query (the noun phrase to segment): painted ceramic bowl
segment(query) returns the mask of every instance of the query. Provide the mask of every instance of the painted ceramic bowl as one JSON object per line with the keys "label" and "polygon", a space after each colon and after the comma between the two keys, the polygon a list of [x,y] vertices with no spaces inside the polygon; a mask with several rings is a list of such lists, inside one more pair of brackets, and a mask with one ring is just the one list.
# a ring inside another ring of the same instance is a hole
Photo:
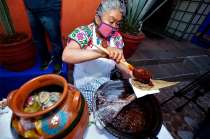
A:
{"label": "painted ceramic bowl", "polygon": [[[83,97],[77,89],[72,85],[67,83],[67,82],[62,76],[51,74],[47,74],[35,78],[29,81],[24,84],[18,89],[11,92],[7,97],[9,106],[13,112],[11,123],[11,128],[13,135],[17,138],[73,138],[82,139],[84,131],[86,128],[88,123],[89,117],[87,105]],[[32,103],[35,98],[40,98],[35,102],[38,104]],[[44,105],[45,107],[40,109],[38,105]],[[51,94],[55,93],[58,97],[54,95]],[[49,102],[53,100],[53,103]]]}

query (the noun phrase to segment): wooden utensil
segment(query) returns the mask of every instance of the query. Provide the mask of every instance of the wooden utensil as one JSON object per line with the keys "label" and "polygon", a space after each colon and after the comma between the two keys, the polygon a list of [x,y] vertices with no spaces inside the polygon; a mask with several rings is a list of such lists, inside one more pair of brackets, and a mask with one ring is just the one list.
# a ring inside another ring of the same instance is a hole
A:
{"label": "wooden utensil", "polygon": [[[127,61],[121,60],[120,63],[126,66],[129,70],[133,71],[134,69],[134,67],[129,63]],[[95,48],[96,47],[107,54],[108,55],[109,55],[109,51],[105,48],[99,45],[96,46],[95,44]]]}
{"label": "wooden utensil", "polygon": [[[151,77],[150,73],[146,70],[142,68],[136,68],[132,65],[126,61],[122,60],[121,59],[120,63],[127,67],[129,70],[133,72],[133,76],[138,80],[143,83],[148,84],[151,86],[153,86],[153,85],[150,79],[151,79]],[[96,47],[107,54],[108,55],[109,55],[109,51],[105,48],[99,45],[96,46],[95,44],[95,48]]]}

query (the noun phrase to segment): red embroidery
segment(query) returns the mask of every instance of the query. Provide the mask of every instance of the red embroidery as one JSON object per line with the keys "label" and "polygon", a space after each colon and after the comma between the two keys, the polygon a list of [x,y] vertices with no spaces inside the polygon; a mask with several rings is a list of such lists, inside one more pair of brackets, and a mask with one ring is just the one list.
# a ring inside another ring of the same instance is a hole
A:
{"label": "red embroidery", "polygon": [[88,45],[91,49],[93,46],[92,40],[93,39],[89,38]]}

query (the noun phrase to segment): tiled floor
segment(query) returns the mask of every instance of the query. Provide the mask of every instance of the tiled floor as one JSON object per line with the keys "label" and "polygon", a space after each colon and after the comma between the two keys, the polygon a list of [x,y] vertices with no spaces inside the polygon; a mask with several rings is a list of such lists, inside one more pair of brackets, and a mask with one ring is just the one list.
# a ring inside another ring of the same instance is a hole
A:
{"label": "tiled floor", "polygon": [[132,57],[127,60],[132,63],[136,66],[142,66],[148,68],[153,73],[153,77],[156,78],[175,80],[183,80],[190,79],[199,75],[210,69],[210,51],[206,49],[196,46],[188,42],[183,41],[181,42],[168,38],[158,39],[148,39],[148,38],[143,41],[143,43],[139,45],[139,47]]}
{"label": "tiled floor", "polygon": [[[197,129],[199,129],[199,125],[206,117],[205,113],[203,112],[193,103],[192,102],[185,106],[181,111],[177,112],[176,109],[177,108],[187,101],[183,98],[175,97],[174,99],[165,104],[161,107],[162,109],[164,123],[175,139],[192,139],[194,134],[196,133]],[[184,87],[190,83],[189,81],[184,81],[186,82],[182,82],[175,86],[170,88],[164,89],[158,94],[155,96],[159,99],[160,103],[174,95],[174,92],[179,90]],[[207,94],[199,98],[197,101],[203,108],[207,111],[210,106],[210,92],[207,93]],[[188,97],[194,96],[193,95],[193,94],[189,92]]]}

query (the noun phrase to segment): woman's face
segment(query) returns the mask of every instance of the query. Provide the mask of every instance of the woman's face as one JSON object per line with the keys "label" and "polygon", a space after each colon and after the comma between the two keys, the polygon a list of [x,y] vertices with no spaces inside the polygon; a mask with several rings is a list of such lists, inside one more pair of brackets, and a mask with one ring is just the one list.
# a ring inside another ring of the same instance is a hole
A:
{"label": "woman's face", "polygon": [[102,21],[107,24],[110,25],[115,28],[119,28],[119,24],[122,18],[122,14],[119,9],[113,9],[115,10],[111,10],[104,13],[101,18]]}

